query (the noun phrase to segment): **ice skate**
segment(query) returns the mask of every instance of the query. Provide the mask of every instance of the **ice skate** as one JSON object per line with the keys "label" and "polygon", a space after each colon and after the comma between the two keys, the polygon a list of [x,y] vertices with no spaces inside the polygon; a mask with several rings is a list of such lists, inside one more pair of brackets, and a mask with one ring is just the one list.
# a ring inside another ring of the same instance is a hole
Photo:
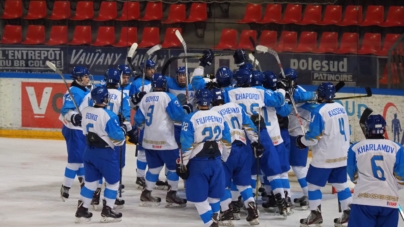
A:
{"label": "ice skate", "polygon": [[67,187],[62,185],[60,191],[60,195],[63,202],[65,202],[69,197],[69,191],[70,187]]}
{"label": "ice skate", "polygon": [[344,210],[341,217],[339,218],[335,218],[334,221],[334,226],[337,227],[343,227],[347,226],[348,220],[349,222],[350,213],[350,209],[346,209],[348,210]]}
{"label": "ice skate", "polygon": [[287,216],[287,210],[286,203],[284,198],[282,198],[280,193],[276,193],[278,194],[275,194],[275,199],[278,211],[279,214],[285,217]]}
{"label": "ice skate", "polygon": [[122,209],[124,207],[125,201],[125,200],[117,198],[116,199],[114,204],[114,208],[117,209]]}
{"label": "ice skate", "polygon": [[166,190],[168,191],[171,187],[166,180],[165,182],[159,180],[155,183],[157,184],[155,185],[154,189],[161,190]]}
{"label": "ice skate", "polygon": [[80,190],[83,188],[85,184],[84,179],[83,177],[78,177],[78,178],[80,185]]}
{"label": "ice skate", "polygon": [[235,220],[240,220],[241,216],[240,215],[240,207],[241,209],[239,202],[237,201],[232,201],[229,205],[229,206],[233,213],[234,219]]}
{"label": "ice skate", "polygon": [[103,201],[103,208],[101,214],[101,218],[100,222],[106,223],[109,222],[120,222],[122,217],[122,214],[118,212],[114,212],[112,208],[106,205],[106,201],[104,199]]}
{"label": "ice skate", "polygon": [[97,188],[93,195],[93,197],[91,203],[91,204],[93,208],[93,210],[97,210],[98,208],[98,206],[100,202],[100,198],[101,188]]}
{"label": "ice skate", "polygon": [[168,208],[185,207],[187,202],[187,200],[185,199],[183,199],[177,196],[177,191],[168,191],[166,197],[166,203],[167,203],[165,207]]}
{"label": "ice skate", "polygon": [[249,202],[248,205],[247,210],[248,214],[246,219],[249,223],[251,225],[259,225],[259,221],[258,218],[259,216],[258,211],[254,202]]}
{"label": "ice skate", "polygon": [[300,227],[310,227],[314,226],[319,227],[323,222],[323,220],[321,212],[321,205],[320,205],[317,210],[311,210],[311,212],[308,217],[304,219],[300,219],[300,223],[301,223]]}
{"label": "ice skate", "polygon": [[262,185],[259,189],[259,192],[261,196],[263,201],[267,200],[269,195],[268,194],[263,186]]}
{"label": "ice skate", "polygon": [[285,202],[287,210],[287,214],[290,215],[293,213],[293,208],[294,208],[290,198],[287,191],[285,191]]}
{"label": "ice skate", "polygon": [[214,213],[212,217],[212,225],[211,223],[210,227],[219,227],[219,218],[217,213]]}
{"label": "ice skate", "polygon": [[162,199],[158,197],[154,197],[151,195],[151,191],[144,189],[142,193],[140,198],[141,202],[140,201],[139,206],[144,207],[155,207],[160,205],[161,200]]}
{"label": "ice skate", "polygon": [[137,189],[141,189],[143,190],[146,186],[146,182],[144,177],[137,177],[136,181]]}
{"label": "ice skate", "polygon": [[276,212],[277,208],[276,199],[275,201],[275,197],[272,192],[269,196],[268,194],[267,201],[263,203],[262,204],[262,205],[265,211],[270,212]]}
{"label": "ice skate", "polygon": [[75,223],[82,223],[89,222],[91,221],[92,213],[88,211],[88,208],[83,207],[83,203],[80,199],[78,202],[78,207],[76,212],[75,215],[76,218]]}
{"label": "ice skate", "polygon": [[234,226],[233,222],[231,221],[234,220],[233,212],[232,209],[229,208],[229,209],[225,211],[220,213],[219,226],[230,226],[230,227]]}
{"label": "ice skate", "polygon": [[306,210],[308,209],[309,201],[308,202],[308,198],[307,196],[303,196],[299,198],[295,198],[294,201],[294,205],[297,207],[301,207],[301,209]]}

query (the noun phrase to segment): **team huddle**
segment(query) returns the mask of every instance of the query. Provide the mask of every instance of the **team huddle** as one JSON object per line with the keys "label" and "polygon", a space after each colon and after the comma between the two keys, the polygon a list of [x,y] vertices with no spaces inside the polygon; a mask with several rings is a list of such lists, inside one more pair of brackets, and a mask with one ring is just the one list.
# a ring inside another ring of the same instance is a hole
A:
{"label": "team huddle", "polygon": [[[152,195],[153,189],[167,189],[166,208],[185,207],[188,201],[192,202],[205,226],[234,226],[241,217],[241,212],[244,208],[247,213],[246,221],[251,225],[259,225],[259,213],[257,203],[258,194],[262,196],[264,210],[276,213],[285,218],[293,213],[294,208],[311,209],[308,217],[300,220],[300,226],[320,226],[323,222],[321,207],[322,194],[320,190],[328,182],[336,189],[343,213],[341,217],[334,219],[334,226],[398,226],[398,191],[404,183],[404,155],[402,146],[384,138],[386,122],[380,115],[371,115],[367,118],[364,130],[366,139],[351,145],[348,115],[343,106],[333,101],[336,93],[334,85],[329,82],[320,84],[316,92],[309,92],[297,84],[297,72],[290,68],[284,70],[284,76],[277,77],[272,71],[256,71],[243,50],[236,50],[233,56],[238,68],[234,72],[227,67],[219,67],[213,80],[204,79],[204,69],[212,64],[215,55],[212,50],[205,50],[198,66],[191,74],[183,67],[179,67],[175,77],[169,77],[155,72],[155,63],[151,60],[146,60],[144,79],[138,78],[129,83],[132,71],[128,66],[124,65],[108,69],[102,84],[94,86],[89,90],[90,74],[85,67],[77,66],[72,71],[72,84],[64,96],[60,119],[64,124],[62,132],[67,144],[68,160],[60,193],[63,202],[69,197],[69,190],[77,174],[81,187],[75,222],[89,222],[92,216],[89,207],[97,208],[100,202],[101,188],[105,184],[101,222],[120,222],[123,215],[114,209],[123,207],[125,202],[117,195],[124,187],[122,180],[122,171],[125,166],[126,141],[136,144],[137,164],[137,176],[136,183],[142,190],[139,206],[158,206],[162,199]],[[302,189],[303,196],[292,201],[288,173],[291,167]],[[177,196],[179,177],[184,180],[186,199]],[[347,183],[347,175],[357,184],[353,197]],[[135,108],[134,125],[130,124],[130,108]],[[306,168],[309,146],[312,152],[312,162]],[[159,180],[159,175],[164,166],[166,181]],[[387,189],[380,193],[380,188]]]}

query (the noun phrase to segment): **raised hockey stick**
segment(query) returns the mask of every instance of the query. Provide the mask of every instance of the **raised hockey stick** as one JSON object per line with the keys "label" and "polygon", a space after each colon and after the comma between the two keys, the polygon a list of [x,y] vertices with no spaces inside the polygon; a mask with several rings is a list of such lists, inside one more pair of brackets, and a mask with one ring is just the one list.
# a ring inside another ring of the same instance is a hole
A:
{"label": "raised hockey stick", "polygon": [[[261,71],[262,71],[259,65],[259,63],[257,63],[257,60],[255,56],[256,52],[255,49],[256,51],[256,44],[254,40],[251,36],[249,36],[249,40],[251,43],[254,49],[253,53],[252,54],[248,54],[250,61],[251,59],[253,63],[253,67],[255,70],[257,65],[259,69]],[[250,57],[252,56],[253,58]]]}
{"label": "raised hockey stick", "polygon": [[[185,58],[185,67],[186,85],[186,102],[188,105],[189,94],[188,83],[189,85],[188,74],[188,65],[187,58]],[[185,55],[186,57],[187,55],[187,47],[186,43],[184,39],[178,29],[177,31],[176,29],[175,34],[176,36],[181,43],[183,47]]]}
{"label": "raised hockey stick", "polygon": [[135,67],[132,64],[132,59],[134,56],[136,50],[138,46],[138,44],[137,43],[133,43],[130,48],[128,52],[127,56],[126,60],[127,58],[128,65],[130,68],[132,72],[133,75],[135,71]]}
{"label": "raised hockey stick", "polygon": [[335,89],[336,91],[334,92],[337,92],[342,88],[345,86],[345,82],[344,81],[340,81],[335,85]]}
{"label": "raised hockey stick", "polygon": [[50,68],[55,72],[60,75],[63,80],[66,87],[69,93],[70,98],[71,97],[74,104],[79,114],[81,115],[81,111],[80,111],[79,107],[76,102],[73,95],[72,94],[70,89],[63,74],[55,65],[55,64],[49,61],[46,61],[46,65]]}
{"label": "raised hockey stick", "polygon": [[363,98],[370,97],[372,96],[372,92],[370,87],[365,87],[365,90],[367,94],[365,95],[354,96],[340,97],[334,98],[334,100],[345,100],[350,99]]}
{"label": "raised hockey stick", "polygon": [[248,56],[250,60],[250,61],[254,62],[254,66],[257,66],[260,71],[262,71],[259,61],[256,59],[252,53],[249,53]]}
{"label": "raised hockey stick", "polygon": [[144,84],[146,69],[147,68],[146,65],[148,59],[149,61],[149,57],[155,52],[161,49],[163,47],[159,44],[158,44],[154,46],[147,51],[144,57],[143,73],[142,78],[142,88],[141,90],[143,93],[144,89]]}

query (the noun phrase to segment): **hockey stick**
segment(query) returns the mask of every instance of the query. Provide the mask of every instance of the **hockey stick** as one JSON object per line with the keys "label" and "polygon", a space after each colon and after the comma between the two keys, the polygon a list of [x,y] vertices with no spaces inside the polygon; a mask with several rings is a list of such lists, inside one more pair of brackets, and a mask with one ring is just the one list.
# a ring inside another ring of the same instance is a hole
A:
{"label": "hockey stick", "polygon": [[46,61],[46,65],[50,68],[55,72],[60,75],[63,80],[66,87],[68,91],[70,97],[71,97],[74,104],[79,114],[81,115],[81,111],[80,111],[79,107],[76,102],[73,95],[72,94],[70,88],[69,88],[67,83],[63,74],[55,65],[55,64],[49,61]]}
{"label": "hockey stick", "polygon": [[262,72],[262,70],[259,62],[254,56],[252,53],[249,53],[248,56],[250,60],[250,61],[254,62],[254,66],[257,66],[260,71]]}
{"label": "hockey stick", "polygon": [[338,92],[341,88],[345,86],[345,82],[343,81],[339,81],[335,86],[335,92]]}
{"label": "hockey stick", "polygon": [[155,52],[161,49],[163,47],[159,44],[158,44],[154,46],[147,51],[144,57],[143,76],[142,74],[142,88],[141,90],[143,93],[144,89],[144,84],[146,69],[147,68],[146,65],[148,59],[149,61],[149,57]]}
{"label": "hockey stick", "polygon": [[[119,197],[122,198],[122,173],[123,165],[122,161],[123,153],[123,146],[125,146],[125,141],[124,144],[123,143],[121,147],[120,145],[120,178],[119,193]],[[123,77],[123,73],[121,73],[119,84],[121,89],[121,95],[120,112],[121,116],[120,119],[120,121],[122,116],[123,118],[123,88],[124,90],[122,83]],[[124,135],[124,136],[126,140],[126,135]],[[120,122],[120,124],[122,123],[124,122]]]}
{"label": "hockey stick", "polygon": [[399,212],[401,217],[402,217],[402,218],[404,222],[404,212],[401,206],[402,205],[398,205]]}
{"label": "hockey stick", "polygon": [[[257,204],[258,199],[258,195],[259,189],[258,184],[260,169],[259,162],[260,160],[256,153],[256,151],[254,148],[254,155],[256,156],[257,162],[257,166],[256,185],[255,198],[256,196],[255,203]],[[258,117],[259,120],[258,125],[258,142],[260,142],[260,135],[261,129],[260,131],[261,121],[261,115],[260,111],[261,109],[259,106],[258,112],[259,116]]]}
{"label": "hockey stick", "polygon": [[[189,85],[188,74],[188,69],[187,58],[185,58],[185,67],[186,85],[186,102],[188,105],[189,94],[188,83]],[[186,43],[184,39],[178,29],[177,31],[176,29],[175,34],[176,36],[181,43],[183,47],[185,55],[186,57],[187,55],[187,47]]]}
{"label": "hockey stick", "polygon": [[132,59],[134,56],[136,50],[138,46],[138,44],[137,43],[133,43],[130,48],[128,52],[127,56],[126,60],[127,58],[128,65],[130,68],[132,72],[133,75],[135,71],[135,67],[132,64]]}
{"label": "hockey stick", "polygon": [[[255,48],[256,50],[256,44],[254,40],[250,35],[249,38],[249,39],[254,49],[253,53],[251,54],[253,58],[253,69],[255,70],[257,65],[256,64],[257,59],[256,59],[255,55],[256,53]],[[250,54],[248,54],[248,55],[251,60]],[[260,70],[261,72],[261,69]]]}
{"label": "hockey stick", "polygon": [[365,90],[367,94],[366,95],[354,96],[342,97],[334,98],[334,100],[343,100],[352,99],[361,98],[370,97],[372,96],[372,92],[370,87],[365,87]]}

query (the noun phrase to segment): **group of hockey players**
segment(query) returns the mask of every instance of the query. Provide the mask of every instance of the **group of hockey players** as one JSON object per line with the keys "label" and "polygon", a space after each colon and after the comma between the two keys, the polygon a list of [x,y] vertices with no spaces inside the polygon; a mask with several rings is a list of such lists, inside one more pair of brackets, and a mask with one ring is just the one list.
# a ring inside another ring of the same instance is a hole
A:
{"label": "group of hockey players", "polygon": [[[310,92],[296,84],[297,72],[289,68],[284,70],[284,76],[277,76],[271,71],[260,72],[250,63],[243,50],[236,50],[233,56],[238,68],[234,71],[226,67],[219,67],[213,80],[207,81],[204,77],[204,68],[211,65],[215,56],[212,50],[205,50],[200,60],[200,64],[190,75],[189,82],[185,67],[179,67],[174,78],[155,72],[155,63],[151,60],[146,61],[144,81],[141,77],[129,83],[132,71],[128,66],[122,65],[107,70],[103,85],[93,85],[89,91],[90,74],[85,67],[77,66],[72,71],[72,84],[64,96],[60,119],[64,124],[62,132],[66,140],[68,160],[60,193],[63,202],[69,197],[69,190],[77,174],[81,187],[80,198],[75,216],[77,222],[90,221],[92,214],[88,209],[91,205],[96,208],[100,201],[101,187],[105,184],[101,222],[121,221],[122,214],[113,209],[124,206],[124,201],[118,198],[118,191],[123,189],[122,180],[122,170],[125,165],[125,150],[126,136],[136,145],[137,165],[137,184],[142,190],[139,206],[158,206],[162,199],[152,195],[153,188],[163,188],[167,190],[166,207],[185,207],[188,201],[193,202],[205,226],[234,226],[234,220],[239,220],[241,210],[245,209],[247,213],[246,221],[251,225],[259,225],[257,200],[259,192],[263,200],[262,207],[269,212],[274,212],[285,217],[292,214],[295,206],[310,210],[308,217],[300,220],[300,226],[317,226],[323,223],[321,208],[322,194],[320,190],[328,182],[336,189],[343,213],[341,217],[334,219],[335,226],[398,226],[398,190],[404,183],[404,159],[403,148],[398,144],[384,138],[386,122],[380,115],[370,115],[366,121],[366,139],[350,145],[350,133],[348,116],[343,106],[334,101],[335,87],[329,82],[320,84],[316,92]],[[292,201],[288,176],[291,167],[303,191],[303,196]],[[186,199],[177,196],[179,177],[184,180]],[[357,184],[353,198],[347,183],[347,175]],[[130,124],[130,108],[135,108],[134,125]],[[312,162],[306,168],[309,146],[312,152]],[[159,181],[159,175],[164,166],[166,181]],[[379,188],[386,188],[382,193]]]}

